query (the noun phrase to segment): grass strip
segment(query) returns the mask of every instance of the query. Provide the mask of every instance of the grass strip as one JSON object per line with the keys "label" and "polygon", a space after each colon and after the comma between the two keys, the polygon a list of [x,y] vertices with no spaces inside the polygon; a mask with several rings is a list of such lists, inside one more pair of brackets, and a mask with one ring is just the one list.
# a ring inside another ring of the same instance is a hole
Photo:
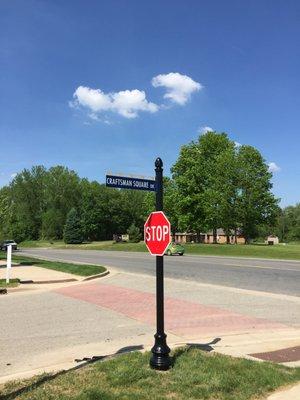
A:
{"label": "grass strip", "polygon": [[20,242],[19,247],[24,248],[46,248],[69,249],[90,249],[106,247],[107,245],[111,245],[114,241],[103,241],[85,242],[81,244],[66,244],[64,241],[60,240],[51,241],[47,240],[27,240],[27,241]]}
{"label": "grass strip", "polygon": [[[223,256],[240,257],[279,259],[300,260],[300,245],[276,245],[272,246],[261,244],[242,245],[210,244],[184,244],[185,254],[198,255]],[[100,246],[98,248],[94,245],[93,249],[116,251],[127,251],[144,252],[148,251],[144,243],[140,242],[141,243],[112,243]]]}
{"label": "grass strip", "polygon": [[[211,244],[184,244],[185,254],[198,255],[223,256],[238,257],[262,258],[296,260],[300,260],[300,245],[280,245],[270,246],[262,244],[240,245],[233,245],[219,244],[215,245]],[[90,245],[86,244],[83,248],[81,244],[77,249],[91,249],[98,250],[136,252],[147,252],[148,250],[143,242],[137,243],[113,243],[113,242],[97,245],[96,242]]]}
{"label": "grass strip", "polygon": [[[93,265],[77,264],[69,263],[54,261],[41,260],[36,258],[28,257],[13,255],[13,263],[15,263],[26,266],[32,265],[40,267],[68,273],[72,274],[86,277],[99,274],[105,272],[106,268],[102,266]],[[6,259],[6,253],[0,251],[0,259]]]}
{"label": "grass strip", "polygon": [[173,369],[163,373],[150,369],[149,364],[149,353],[140,353],[136,352],[120,356],[104,362],[98,361],[78,369],[53,375],[38,376],[26,381],[10,382],[3,387],[0,399],[8,400],[17,398],[23,400],[71,400],[127,400],[161,400],[165,399],[188,400],[204,399],[209,400],[241,400],[260,399],[282,386],[300,382],[300,368],[293,369],[270,363],[257,362],[244,359],[233,358],[215,353],[207,353],[195,348],[178,349],[173,353],[174,359]]}
{"label": "grass strip", "polygon": [[18,279],[10,279],[8,284],[7,282],[6,284],[6,279],[0,279],[0,288],[8,288],[15,287],[19,286],[20,282],[20,280]]}

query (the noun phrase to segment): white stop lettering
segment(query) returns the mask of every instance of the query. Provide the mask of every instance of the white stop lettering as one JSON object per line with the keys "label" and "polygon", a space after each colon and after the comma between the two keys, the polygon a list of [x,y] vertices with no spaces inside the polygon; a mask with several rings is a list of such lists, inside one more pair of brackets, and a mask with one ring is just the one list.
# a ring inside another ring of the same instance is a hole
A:
{"label": "white stop lettering", "polygon": [[167,238],[169,234],[169,232],[168,225],[159,226],[161,225],[157,226],[150,226],[152,227],[147,226],[145,230],[146,236],[146,241],[165,241]]}

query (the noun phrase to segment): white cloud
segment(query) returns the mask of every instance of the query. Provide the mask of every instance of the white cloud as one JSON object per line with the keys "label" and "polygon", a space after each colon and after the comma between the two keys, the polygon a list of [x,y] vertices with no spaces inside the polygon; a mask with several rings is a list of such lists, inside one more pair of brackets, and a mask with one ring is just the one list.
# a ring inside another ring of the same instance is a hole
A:
{"label": "white cloud", "polygon": [[174,103],[176,103],[180,105],[184,105],[190,98],[193,92],[201,90],[203,86],[189,77],[176,72],[176,73],[161,74],[153,77],[152,82],[153,87],[165,87],[167,91],[163,98],[170,99]]}
{"label": "white cloud", "polygon": [[137,89],[121,91],[119,92],[105,93],[98,89],[92,89],[88,87],[79,86],[76,90],[73,95],[74,100],[70,104],[71,107],[77,107],[82,106],[88,108],[91,112],[89,115],[93,120],[98,118],[97,114],[105,112],[114,112],[126,118],[136,118],[141,111],[155,113],[159,108],[156,104],[149,102],[146,98],[145,92]]}
{"label": "white cloud", "polygon": [[269,164],[268,162],[268,165],[269,169],[268,167],[269,172],[276,173],[274,172],[278,172],[282,169],[274,162],[270,162]]}
{"label": "white cloud", "polygon": [[235,147],[238,148],[242,146],[242,144],[236,141],[234,141]]}
{"label": "white cloud", "polygon": [[83,86],[79,86],[74,93],[73,96],[76,105],[76,103],[89,108],[95,112],[108,110],[110,107],[110,100],[109,95],[104,94],[100,89],[93,89]]}
{"label": "white cloud", "polygon": [[119,114],[127,118],[136,118],[138,111],[144,111],[152,113],[158,111],[158,106],[155,104],[147,101],[145,93],[146,92],[135,89],[136,90],[128,90],[117,92],[112,95],[113,99],[113,108],[116,109]]}
{"label": "white cloud", "polygon": [[198,133],[202,134],[201,135],[205,134],[209,132],[214,132],[214,129],[208,126],[203,126],[198,129]]}

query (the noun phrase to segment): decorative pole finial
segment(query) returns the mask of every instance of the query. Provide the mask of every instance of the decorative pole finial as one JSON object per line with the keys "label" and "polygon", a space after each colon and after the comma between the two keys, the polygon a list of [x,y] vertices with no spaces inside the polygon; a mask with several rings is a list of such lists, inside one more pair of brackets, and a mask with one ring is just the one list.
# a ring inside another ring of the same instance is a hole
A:
{"label": "decorative pole finial", "polygon": [[159,156],[155,161],[155,165],[156,169],[159,169],[163,167],[163,162]]}

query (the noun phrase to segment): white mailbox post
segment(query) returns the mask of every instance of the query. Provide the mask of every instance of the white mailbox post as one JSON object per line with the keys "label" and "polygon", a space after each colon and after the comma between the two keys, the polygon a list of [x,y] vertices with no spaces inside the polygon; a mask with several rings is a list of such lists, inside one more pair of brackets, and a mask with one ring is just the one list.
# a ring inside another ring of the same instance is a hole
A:
{"label": "white mailbox post", "polygon": [[7,285],[9,283],[10,275],[11,266],[12,256],[12,245],[8,245],[7,248],[7,264],[6,277],[6,281]]}

